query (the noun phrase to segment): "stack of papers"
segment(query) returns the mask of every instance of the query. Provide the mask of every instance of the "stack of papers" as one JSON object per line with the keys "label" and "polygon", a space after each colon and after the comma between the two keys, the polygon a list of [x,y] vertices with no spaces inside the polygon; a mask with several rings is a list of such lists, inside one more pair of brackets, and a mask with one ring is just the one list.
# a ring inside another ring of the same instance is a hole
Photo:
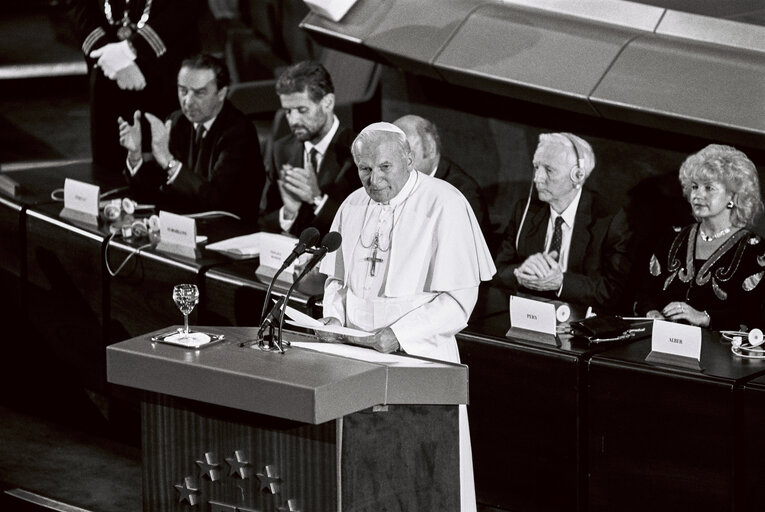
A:
{"label": "stack of papers", "polygon": [[341,326],[330,325],[326,325],[319,321],[287,305],[285,312],[287,316],[291,320],[286,320],[286,323],[300,327],[311,329],[318,331],[357,337],[362,337],[371,336],[372,333],[356,329],[349,328]]}
{"label": "stack of papers", "polygon": [[219,252],[235,259],[244,259],[253,258],[259,256],[263,242],[263,233],[260,232],[232,238],[211,244],[207,245],[207,249]]}

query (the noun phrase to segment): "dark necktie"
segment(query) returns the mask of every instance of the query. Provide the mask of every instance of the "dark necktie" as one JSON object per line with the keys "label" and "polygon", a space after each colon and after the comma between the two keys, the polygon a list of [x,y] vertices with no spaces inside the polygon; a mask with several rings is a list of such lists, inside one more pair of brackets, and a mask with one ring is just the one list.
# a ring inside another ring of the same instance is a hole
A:
{"label": "dark necktie", "polygon": [[556,216],[554,223],[554,227],[552,239],[548,253],[556,252],[555,260],[558,261],[560,257],[560,254],[562,242],[562,228],[563,220],[561,216]]}
{"label": "dark necktie", "polygon": [[318,152],[316,148],[312,147],[309,153],[309,161],[314,172],[314,173],[318,173],[318,167],[317,158]]}
{"label": "dark necktie", "polygon": [[193,147],[192,152],[192,166],[195,167],[196,165],[196,161],[198,160],[203,138],[206,130],[205,125],[201,123],[197,125],[195,135]]}

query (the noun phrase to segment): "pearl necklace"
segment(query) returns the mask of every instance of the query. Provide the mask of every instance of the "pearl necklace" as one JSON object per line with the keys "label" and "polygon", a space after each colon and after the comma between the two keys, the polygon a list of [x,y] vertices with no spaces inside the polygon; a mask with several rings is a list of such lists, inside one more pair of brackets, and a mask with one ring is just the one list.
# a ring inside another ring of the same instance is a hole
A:
{"label": "pearl necklace", "polygon": [[729,226],[711,235],[707,235],[700,227],[699,230],[699,235],[702,240],[706,242],[711,242],[722,237],[730,232],[733,227]]}

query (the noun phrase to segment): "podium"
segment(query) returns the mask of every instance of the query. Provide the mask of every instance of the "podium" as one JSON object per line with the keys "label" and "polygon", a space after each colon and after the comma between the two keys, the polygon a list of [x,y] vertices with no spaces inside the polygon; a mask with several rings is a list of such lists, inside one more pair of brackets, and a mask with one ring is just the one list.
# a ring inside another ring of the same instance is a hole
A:
{"label": "podium", "polygon": [[206,327],[205,331],[225,334],[225,340],[199,350],[151,342],[150,337],[170,329],[163,329],[107,347],[107,376],[110,383],[141,390],[143,511],[259,511],[320,512],[442,510],[459,510],[459,452],[458,405],[468,402],[467,366],[401,355],[382,362],[375,351],[348,346],[350,355],[326,353],[313,337],[285,331],[284,337],[295,344],[284,355],[240,345],[254,338],[258,328],[236,327]]}

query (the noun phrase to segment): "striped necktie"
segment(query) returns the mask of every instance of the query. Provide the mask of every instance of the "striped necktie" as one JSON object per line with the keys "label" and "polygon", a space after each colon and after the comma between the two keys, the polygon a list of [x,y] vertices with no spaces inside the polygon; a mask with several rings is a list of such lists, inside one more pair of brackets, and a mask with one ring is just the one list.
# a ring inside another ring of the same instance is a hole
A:
{"label": "striped necktie", "polygon": [[555,260],[558,261],[560,257],[561,248],[562,242],[562,228],[563,220],[561,216],[556,216],[554,223],[554,227],[552,239],[548,253],[556,252]]}

